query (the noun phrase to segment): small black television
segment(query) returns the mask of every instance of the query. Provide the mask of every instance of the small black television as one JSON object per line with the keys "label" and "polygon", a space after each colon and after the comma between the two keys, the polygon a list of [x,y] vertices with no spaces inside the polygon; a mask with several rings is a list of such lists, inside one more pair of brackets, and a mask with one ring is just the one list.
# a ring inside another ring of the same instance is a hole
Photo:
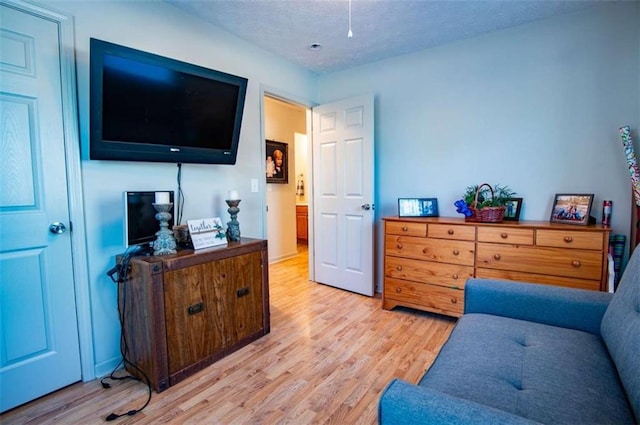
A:
{"label": "small black television", "polygon": [[[150,242],[156,240],[156,234],[160,229],[159,221],[154,217],[157,212],[153,206],[156,192],[146,191],[125,191],[124,196],[125,219],[124,226],[125,247],[130,247],[138,245],[147,248]],[[162,191],[169,193],[169,202],[174,203],[174,191]],[[172,229],[175,222],[174,215],[174,211],[171,211],[172,217],[169,223],[169,228]]]}
{"label": "small black television", "polygon": [[132,161],[220,164],[235,164],[236,160],[248,79],[96,39],[90,38],[90,159]]}

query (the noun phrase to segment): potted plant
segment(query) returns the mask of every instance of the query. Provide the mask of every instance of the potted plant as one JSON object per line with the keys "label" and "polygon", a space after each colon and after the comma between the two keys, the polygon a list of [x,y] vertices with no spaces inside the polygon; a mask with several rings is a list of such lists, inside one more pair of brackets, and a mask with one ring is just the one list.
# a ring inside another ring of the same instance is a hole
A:
{"label": "potted plant", "polygon": [[507,186],[496,185],[492,186],[486,183],[480,185],[468,186],[462,198],[454,203],[458,213],[465,214],[465,221],[496,222],[502,222],[507,203],[516,193]]}

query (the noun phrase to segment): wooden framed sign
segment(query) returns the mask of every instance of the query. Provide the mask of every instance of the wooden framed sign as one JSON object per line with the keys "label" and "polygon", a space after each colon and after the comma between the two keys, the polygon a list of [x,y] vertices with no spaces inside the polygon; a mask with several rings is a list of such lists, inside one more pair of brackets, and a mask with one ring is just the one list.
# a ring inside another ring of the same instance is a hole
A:
{"label": "wooden framed sign", "polygon": [[188,220],[187,222],[194,249],[200,249],[225,244],[227,243],[226,233],[222,225],[221,219],[218,217],[213,218],[209,218],[192,220]]}

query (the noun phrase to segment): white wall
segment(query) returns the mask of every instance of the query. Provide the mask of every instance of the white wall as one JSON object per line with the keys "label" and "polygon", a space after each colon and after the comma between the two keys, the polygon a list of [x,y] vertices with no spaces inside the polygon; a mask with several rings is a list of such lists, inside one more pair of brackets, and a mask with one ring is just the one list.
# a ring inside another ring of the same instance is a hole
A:
{"label": "white wall", "polygon": [[[280,88],[301,98],[313,100],[315,95],[315,78],[312,74],[248,44],[163,2],[70,2],[54,2],[53,7],[74,16],[79,102],[80,128],[83,155],[82,164],[90,282],[91,303],[95,356],[95,372],[98,377],[109,372],[120,361],[116,287],[104,273],[114,265],[115,255],[123,253],[123,190],[141,190],[176,189],[176,164],[132,163],[88,160],[89,105],[88,93],[89,37],[97,38],[245,77],[249,80],[236,166],[184,164],[183,169],[183,188],[186,200],[183,219],[219,216],[225,222],[229,219],[224,200],[229,189],[239,190],[242,200],[239,217],[242,236],[265,238],[263,151],[264,147],[261,131],[261,85]],[[250,193],[250,182],[253,177],[260,182],[260,193]]]}
{"label": "white wall", "polygon": [[378,280],[380,284],[382,257],[380,216],[397,215],[397,197],[438,197],[441,216],[458,216],[453,205],[467,186],[484,182],[507,184],[525,199],[521,219],[548,221],[554,193],[595,193],[593,213],[600,221],[603,199],[613,200],[613,228],[616,233],[629,234],[631,201],[629,177],[618,131],[619,126],[630,125],[637,143],[640,122],[639,91],[639,2],[607,4],[585,11],[489,34],[318,78],[318,94],[321,103],[372,91],[376,96],[376,208],[378,232]]}
{"label": "white wall", "polygon": [[304,189],[303,195],[296,195],[296,203],[300,205],[304,205],[308,204],[308,198],[310,179],[310,175],[308,162],[309,154],[309,137],[305,134],[296,133],[294,136],[294,141],[296,153],[295,154],[295,167],[296,189],[297,192],[297,182],[301,175]]}

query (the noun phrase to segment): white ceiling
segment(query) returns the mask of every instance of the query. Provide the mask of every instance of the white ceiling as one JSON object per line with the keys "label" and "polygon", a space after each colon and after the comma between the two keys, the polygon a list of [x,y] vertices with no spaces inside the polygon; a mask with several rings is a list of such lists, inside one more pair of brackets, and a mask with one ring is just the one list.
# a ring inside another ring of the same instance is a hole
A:
{"label": "white ceiling", "polygon": [[[353,38],[347,38],[349,26],[349,0],[164,0],[183,10],[200,17],[255,45],[319,74],[333,72],[493,31],[588,8],[602,1],[572,0],[561,1],[547,0],[351,0]],[[313,42],[322,45],[321,50],[313,51],[308,48]]]}

